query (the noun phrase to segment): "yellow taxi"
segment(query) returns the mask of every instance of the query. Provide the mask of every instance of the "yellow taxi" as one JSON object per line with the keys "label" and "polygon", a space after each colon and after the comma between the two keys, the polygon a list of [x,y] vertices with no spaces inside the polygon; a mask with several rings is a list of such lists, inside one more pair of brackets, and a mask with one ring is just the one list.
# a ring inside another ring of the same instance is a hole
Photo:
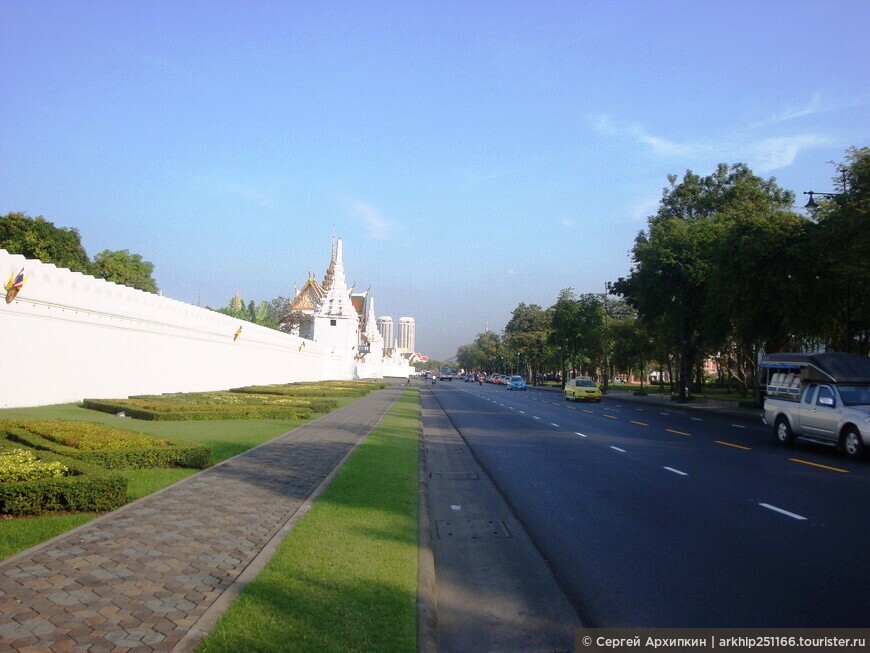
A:
{"label": "yellow taxi", "polygon": [[601,390],[594,381],[588,378],[577,378],[567,380],[564,391],[566,400],[583,401],[595,401],[600,402],[602,397]]}

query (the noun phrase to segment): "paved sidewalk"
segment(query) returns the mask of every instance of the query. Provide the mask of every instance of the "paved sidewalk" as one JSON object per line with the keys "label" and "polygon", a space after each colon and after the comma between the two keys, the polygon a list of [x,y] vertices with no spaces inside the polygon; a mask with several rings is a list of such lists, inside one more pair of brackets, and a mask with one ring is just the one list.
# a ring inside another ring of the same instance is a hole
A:
{"label": "paved sidewalk", "polygon": [[238,591],[240,575],[251,576],[253,568],[261,568],[311,496],[376,424],[403,390],[393,385],[258,447],[29,550],[0,562],[0,650],[37,651],[150,651],[191,650]]}
{"label": "paved sidewalk", "polygon": [[436,615],[433,632],[426,632],[426,646],[419,650],[437,650],[443,653],[468,653],[498,651],[502,653],[563,652],[573,651],[574,633],[581,623],[569,601],[559,586],[550,568],[503,496],[476,460],[471,450],[445,414],[431,390],[423,388],[421,392],[424,470],[421,518],[428,522],[427,532],[431,539],[421,540],[421,547],[431,545],[434,578],[432,589]]}

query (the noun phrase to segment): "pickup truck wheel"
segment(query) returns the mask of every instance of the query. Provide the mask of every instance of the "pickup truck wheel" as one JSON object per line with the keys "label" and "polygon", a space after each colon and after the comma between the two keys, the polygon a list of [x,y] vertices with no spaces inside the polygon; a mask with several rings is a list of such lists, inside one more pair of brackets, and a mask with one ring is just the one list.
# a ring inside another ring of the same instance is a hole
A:
{"label": "pickup truck wheel", "polygon": [[843,432],[842,443],[843,451],[848,458],[855,459],[863,458],[865,448],[858,430],[853,427],[849,427]]}
{"label": "pickup truck wheel", "polygon": [[775,436],[778,442],[783,445],[789,445],[794,441],[795,436],[786,417],[781,416],[775,421],[774,432]]}

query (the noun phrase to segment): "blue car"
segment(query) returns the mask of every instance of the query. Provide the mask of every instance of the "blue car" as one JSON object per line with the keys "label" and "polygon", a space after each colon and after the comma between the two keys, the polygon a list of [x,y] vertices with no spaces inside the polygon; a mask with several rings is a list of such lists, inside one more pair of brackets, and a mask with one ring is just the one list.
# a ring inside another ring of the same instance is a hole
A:
{"label": "blue car", "polygon": [[510,377],[508,384],[507,383],[508,390],[519,390],[526,391],[526,383],[522,376],[515,375]]}

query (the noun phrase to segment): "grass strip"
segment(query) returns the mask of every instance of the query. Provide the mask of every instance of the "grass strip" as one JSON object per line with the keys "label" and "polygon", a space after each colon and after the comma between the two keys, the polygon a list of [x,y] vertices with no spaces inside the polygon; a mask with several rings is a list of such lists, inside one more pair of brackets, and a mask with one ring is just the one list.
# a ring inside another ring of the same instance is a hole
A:
{"label": "grass strip", "polygon": [[213,632],[196,648],[198,653],[253,651],[310,651],[319,653],[331,651],[416,651],[417,501],[419,389],[406,389],[367,440],[363,441],[316,504],[283,541],[272,560],[223,615]]}

